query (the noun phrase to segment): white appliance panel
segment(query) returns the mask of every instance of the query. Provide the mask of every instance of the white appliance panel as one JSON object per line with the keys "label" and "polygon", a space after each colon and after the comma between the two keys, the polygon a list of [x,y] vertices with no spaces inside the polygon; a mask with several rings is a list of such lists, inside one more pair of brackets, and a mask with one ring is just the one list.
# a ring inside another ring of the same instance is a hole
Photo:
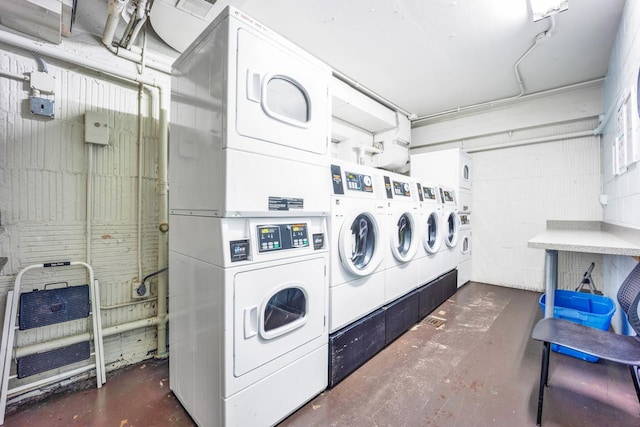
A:
{"label": "white appliance panel", "polygon": [[[326,69],[322,69],[306,61],[296,53],[247,29],[240,28],[237,32],[238,41],[237,52],[236,86],[237,94],[236,129],[240,135],[321,155],[329,155],[328,130],[328,77]],[[265,155],[269,153],[269,144],[265,144]]]}

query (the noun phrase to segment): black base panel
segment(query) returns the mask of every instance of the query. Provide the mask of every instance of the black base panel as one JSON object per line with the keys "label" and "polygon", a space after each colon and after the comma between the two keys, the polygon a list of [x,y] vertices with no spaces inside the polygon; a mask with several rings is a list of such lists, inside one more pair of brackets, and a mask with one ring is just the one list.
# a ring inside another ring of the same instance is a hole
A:
{"label": "black base panel", "polygon": [[46,290],[37,290],[30,292],[20,294],[19,329],[24,330],[88,317],[90,308],[89,299],[89,285],[81,285],[63,288]]}
{"label": "black base panel", "polygon": [[442,281],[443,281],[442,286],[442,293],[443,291],[442,298],[443,296],[442,302],[446,301],[449,298],[454,295],[457,291],[457,281],[458,273],[457,269],[447,273],[441,277]]}
{"label": "black base panel", "polygon": [[329,388],[334,386],[385,347],[385,311],[380,309],[329,336]]}
{"label": "black base panel", "polygon": [[26,356],[17,360],[17,370],[18,378],[23,378],[73,363],[88,359],[90,356],[90,341],[85,341],[65,347],[42,353]]}
{"label": "black base panel", "polygon": [[387,345],[396,339],[416,323],[419,319],[419,311],[420,295],[418,291],[414,291],[394,301],[383,308],[385,312],[385,344]]}
{"label": "black base panel", "polygon": [[419,321],[425,317],[449,298],[457,292],[457,270],[453,270],[443,275],[424,286],[418,289],[420,303],[419,308]]}

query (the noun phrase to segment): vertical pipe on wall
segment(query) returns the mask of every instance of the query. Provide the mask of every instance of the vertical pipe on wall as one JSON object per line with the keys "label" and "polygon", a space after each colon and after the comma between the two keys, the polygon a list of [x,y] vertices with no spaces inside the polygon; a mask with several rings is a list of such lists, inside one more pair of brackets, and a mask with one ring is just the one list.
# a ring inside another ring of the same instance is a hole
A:
{"label": "vertical pipe on wall", "polygon": [[142,114],[143,84],[139,82],[138,89],[138,111],[137,124],[138,128],[137,147],[138,162],[137,193],[137,264],[138,274],[137,279],[141,281],[143,276],[142,255],[142,233],[143,229],[142,222],[143,218],[142,211],[142,204],[143,156],[143,135]]}
{"label": "vertical pipe on wall", "polygon": [[86,179],[86,263],[91,265],[91,248],[92,226],[92,211],[93,205],[92,201],[93,197],[93,144],[86,144],[88,152],[87,176]]}
{"label": "vertical pipe on wall", "polygon": [[[160,103],[159,120],[160,133],[159,137],[158,158],[158,206],[159,216],[158,257],[158,269],[162,269],[168,265],[168,233],[169,229],[168,216],[168,181],[167,177],[168,167],[168,130],[170,95],[170,91],[160,87],[159,92]],[[158,300],[157,317],[163,320],[167,319],[168,274],[164,273],[158,276]],[[158,323],[157,332],[158,346],[156,356],[158,358],[164,358],[168,356],[166,334],[167,330],[166,321],[162,321]]]}

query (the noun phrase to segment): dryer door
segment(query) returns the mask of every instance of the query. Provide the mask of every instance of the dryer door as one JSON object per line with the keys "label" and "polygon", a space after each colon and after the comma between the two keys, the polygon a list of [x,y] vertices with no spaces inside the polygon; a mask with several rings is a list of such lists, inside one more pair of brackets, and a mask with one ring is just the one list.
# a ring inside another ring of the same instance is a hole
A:
{"label": "dryer door", "polygon": [[234,376],[241,376],[322,335],[325,329],[325,258],[317,258],[304,261],[294,262],[271,267],[240,272],[234,277]]}
{"label": "dryer door", "polygon": [[458,230],[459,226],[457,213],[452,211],[448,214],[446,218],[445,228],[445,242],[448,247],[452,248],[456,246],[458,241]]}
{"label": "dryer door", "polygon": [[394,220],[392,224],[391,235],[391,247],[394,257],[401,262],[406,262],[411,260],[415,256],[418,246],[417,225],[413,215],[409,212],[404,212],[399,215],[394,215]]}
{"label": "dryer door", "polygon": [[308,61],[302,57],[270,40],[266,40],[246,29],[240,28],[237,33],[238,41],[236,104],[236,130],[241,135],[267,142],[261,150],[253,146],[252,150],[267,155],[272,154],[273,144],[284,146],[311,153],[324,155],[328,153],[327,131],[329,122],[328,95],[329,72]]}
{"label": "dryer door", "polygon": [[382,260],[382,254],[380,242],[380,228],[375,215],[370,212],[364,211],[346,216],[339,234],[338,250],[343,267],[353,274],[360,276],[367,276],[374,272]]}
{"label": "dryer door", "polygon": [[440,230],[440,217],[436,211],[429,212],[429,214],[424,223],[425,228],[423,236],[423,245],[426,251],[430,254],[437,253],[441,245]]}

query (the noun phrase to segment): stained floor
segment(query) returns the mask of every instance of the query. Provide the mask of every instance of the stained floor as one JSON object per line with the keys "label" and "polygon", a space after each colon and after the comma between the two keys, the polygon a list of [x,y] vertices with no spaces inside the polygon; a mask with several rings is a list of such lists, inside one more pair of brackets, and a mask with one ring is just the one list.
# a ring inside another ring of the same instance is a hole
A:
{"label": "stained floor", "polygon": [[[437,327],[426,321],[421,322],[332,389],[320,394],[281,423],[280,427],[337,426],[424,426],[428,427],[517,426],[534,426],[541,351],[541,344],[530,339],[531,328],[541,316],[538,304],[539,293],[474,283],[469,283],[431,314],[445,323]],[[102,390],[91,389],[53,397],[40,403],[20,408],[5,419],[5,426],[114,426],[118,427],[153,426],[193,426],[192,421],[169,390],[167,361],[151,361],[122,370],[109,378]],[[640,426],[640,408],[627,367],[603,361],[594,364],[554,353],[551,358],[550,376],[543,414],[543,427]]]}

